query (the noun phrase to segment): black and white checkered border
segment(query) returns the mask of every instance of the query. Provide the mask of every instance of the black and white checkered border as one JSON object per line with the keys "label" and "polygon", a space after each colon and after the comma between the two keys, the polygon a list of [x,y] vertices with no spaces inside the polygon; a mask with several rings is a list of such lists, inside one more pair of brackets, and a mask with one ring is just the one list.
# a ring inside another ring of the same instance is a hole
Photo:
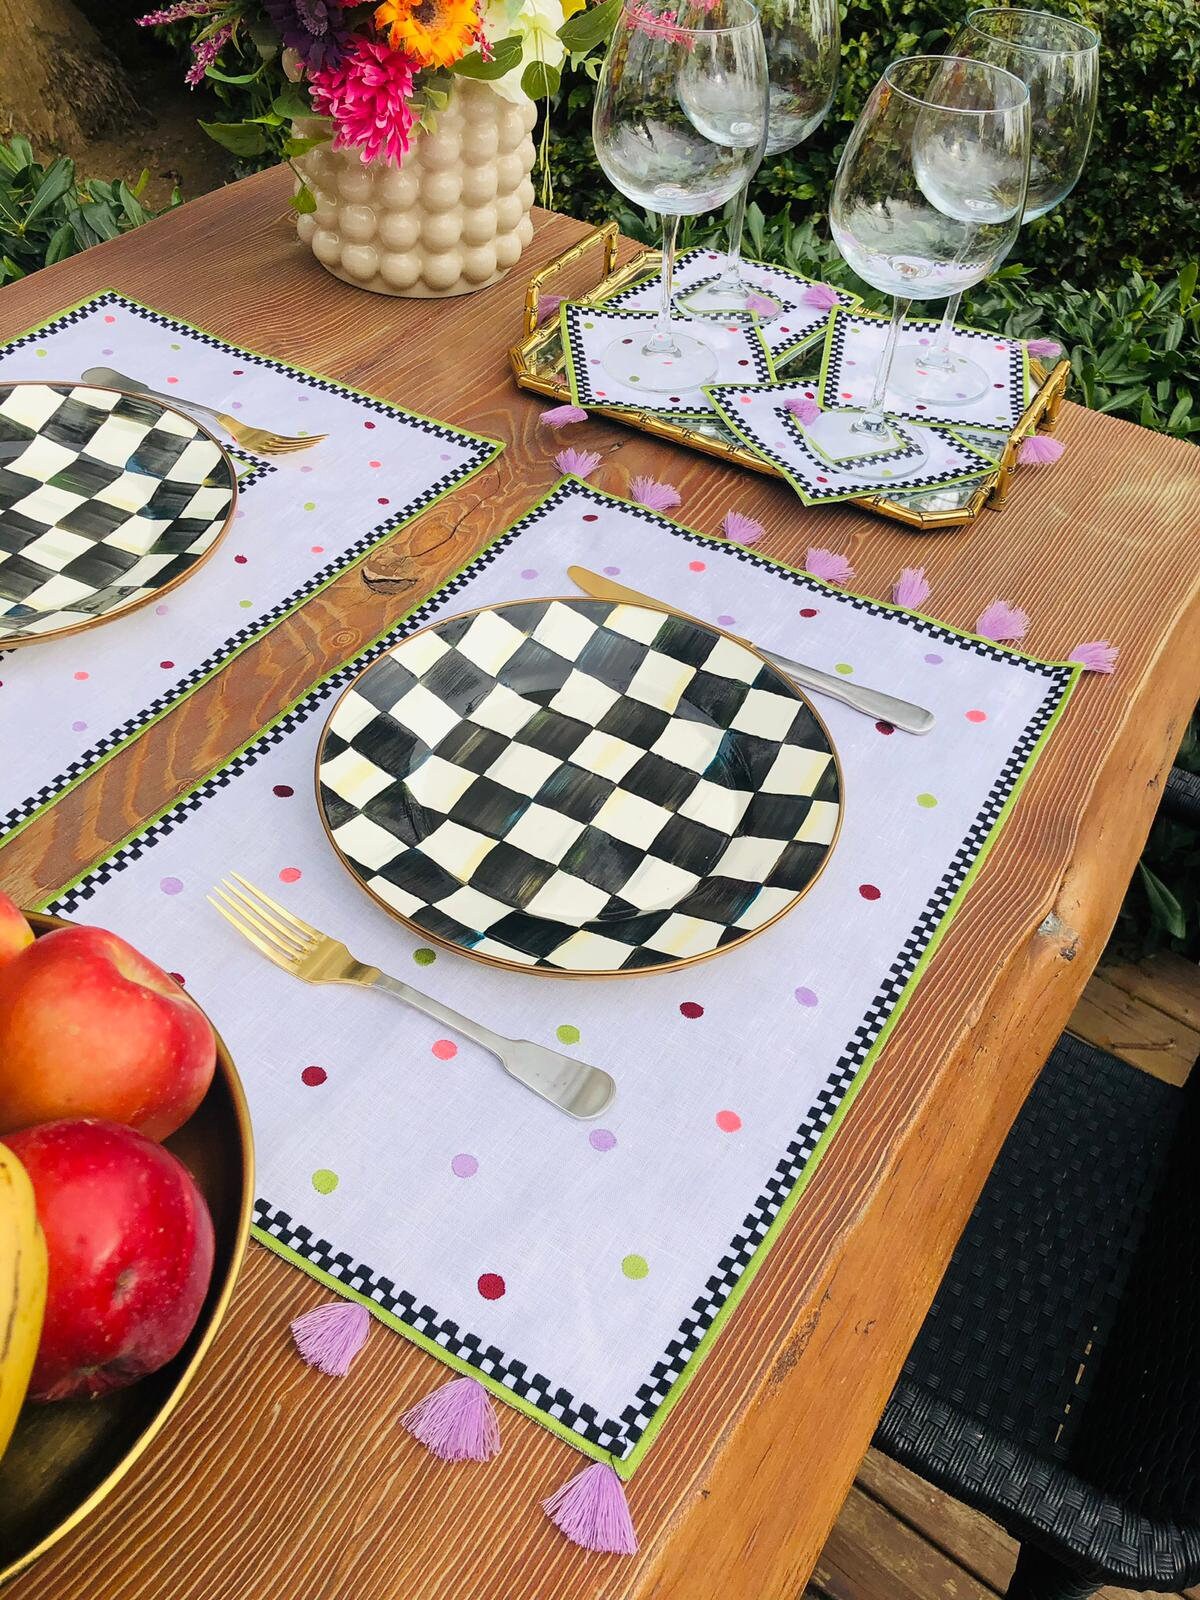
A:
{"label": "black and white checkered border", "polygon": [[[955,338],[982,341],[993,345],[1001,338],[1008,346],[1008,386],[1005,397],[1012,419],[1004,424],[997,424],[995,431],[1006,432],[1016,425],[1026,407],[1025,369],[1022,343],[1005,336],[955,325]],[[845,354],[845,331],[849,321],[880,323],[883,319],[839,310],[831,315],[828,337],[828,357],[823,363],[825,377],[820,392],[820,403],[828,409],[840,409],[837,403],[840,368]],[[904,411],[892,407],[888,414],[928,426],[928,416],[915,411]],[[926,324],[914,323],[909,325],[915,329]],[[977,428],[985,425],[972,423]],[[927,324],[932,329],[937,324]]]}
{"label": "black and white checkered border", "polygon": [[910,440],[905,451],[887,451],[870,452],[855,458],[848,458],[842,463],[821,456],[808,441],[799,420],[786,406],[776,408],[775,414],[788,434],[808,461],[813,465],[827,469],[859,471],[868,466],[900,463],[922,454],[922,448],[915,439]]}
{"label": "black and white checkered border", "polygon": [[[232,655],[288,615],[301,602],[496,454],[495,443],[416,415],[327,379],[316,377],[272,359],[237,347],[131,300],[109,289],[45,325],[0,345],[0,357],[85,318],[95,310],[115,305],[165,329],[184,335],[245,362],[283,373],[298,384],[347,398],[364,409],[411,423],[435,438],[460,445],[474,444],[478,447],[461,466],[446,472],[429,490],[370,529],[336,559],[325,564],[295,591],[226,639],[210,656],[140,711],[98,739],[66,769],[0,818],[0,838],[30,819],[103,760],[139,734],[162,713],[197,687]],[[239,495],[278,468],[266,459],[230,445],[229,455],[249,465],[249,471],[238,478]]]}
{"label": "black and white checkered border", "polygon": [[[656,396],[648,391],[645,405],[599,398],[592,385],[581,330],[577,324],[581,315],[603,316],[610,314],[609,305],[596,306],[585,303],[566,302],[561,309],[570,352],[570,370],[574,395],[579,404],[622,411],[649,411],[657,414],[691,419],[701,414],[693,407],[654,404]],[[747,342],[755,376],[759,383],[770,382],[774,376],[771,359],[756,320],[746,324]],[[611,314],[626,319],[652,323],[658,319],[655,311],[623,310]]]}
{"label": "black and white checkered border", "polygon": [[226,786],[343,689],[367,663],[442,613],[450,601],[522,534],[572,498],[599,508],[616,506],[643,522],[707,550],[725,552],[806,592],[887,618],[921,636],[1018,667],[1046,681],[1046,694],[950,864],[897,955],[865,1015],[768,1182],[663,1353],[619,1419],[602,1418],[594,1408],[466,1333],[415,1301],[369,1267],[337,1252],[262,1199],[255,1204],[258,1228],[367,1297],[617,1459],[627,1459],[682,1374],[711,1324],[768,1232],[909,981],[990,834],[1037,743],[1067,691],[1073,675],[1071,667],[1049,665],[954,632],[926,618],[833,588],[805,574],[792,572],[754,552],[674,524],[651,511],[567,477],[551,494],[401,623],[317,687],[242,752],[55,900],[49,910],[71,916],[102,885],[183,823],[210,796]]}

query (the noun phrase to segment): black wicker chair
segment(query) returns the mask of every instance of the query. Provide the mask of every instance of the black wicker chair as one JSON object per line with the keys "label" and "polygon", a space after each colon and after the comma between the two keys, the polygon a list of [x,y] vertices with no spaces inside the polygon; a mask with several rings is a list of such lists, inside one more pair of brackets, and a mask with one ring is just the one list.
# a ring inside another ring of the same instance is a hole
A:
{"label": "black wicker chair", "polygon": [[[885,1453],[1006,1527],[1022,1544],[1008,1600],[1083,1600],[1105,1583],[1140,1590],[1177,1590],[1200,1580],[1200,1068],[1182,1090],[1166,1085],[1065,1033],[1052,1053],[1000,1154],[882,1419],[874,1442]],[[1200,777],[1174,772],[1163,796],[1162,813],[1200,826]]]}

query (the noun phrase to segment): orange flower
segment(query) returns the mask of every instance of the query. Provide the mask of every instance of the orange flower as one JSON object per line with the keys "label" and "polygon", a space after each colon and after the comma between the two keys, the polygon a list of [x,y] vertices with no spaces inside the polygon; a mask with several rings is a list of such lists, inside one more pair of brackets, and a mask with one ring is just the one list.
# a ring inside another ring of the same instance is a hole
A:
{"label": "orange flower", "polygon": [[474,47],[480,35],[480,20],[476,0],[383,0],[374,13],[375,24],[387,34],[391,45],[422,66],[436,68],[448,68]]}

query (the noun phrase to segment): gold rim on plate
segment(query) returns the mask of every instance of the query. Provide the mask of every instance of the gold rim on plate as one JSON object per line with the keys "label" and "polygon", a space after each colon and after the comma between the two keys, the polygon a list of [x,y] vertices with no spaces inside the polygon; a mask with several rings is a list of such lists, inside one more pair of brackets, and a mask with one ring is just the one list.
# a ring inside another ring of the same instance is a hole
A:
{"label": "gold rim on plate", "polygon": [[81,388],[119,395],[132,400],[153,400],[163,412],[179,416],[196,427],[216,448],[229,473],[232,493],[224,523],[208,547],[186,571],[139,599],[122,605],[84,622],[69,624],[46,633],[11,637],[0,631],[0,650],[7,651],[77,634],[133,613],[177,588],[190,579],[218,548],[228,532],[236,513],[239,491],[236,466],[227,449],[213,433],[181,406],[171,405],[152,396],[74,380],[22,380],[6,381],[0,378],[0,389],[35,387],[62,390]]}
{"label": "gold rim on plate", "polygon": [[[578,980],[633,978],[676,971],[737,949],[788,915],[804,899],[823,875],[839,839],[845,813],[845,782],[842,764],[831,733],[809,696],[788,676],[744,638],[690,616],[682,619],[697,628],[725,638],[757,658],[811,713],[828,745],[838,779],[838,816],[834,833],[818,869],[791,901],[757,927],[707,952],[634,969],[574,971],[539,965],[525,965],[478,952],[433,933],[386,902],[359,877],[334,839],[320,796],[320,771],[325,743],[342,702],[383,657],[379,655],[356,673],[329,711],[319,739],[314,766],[315,799],[319,820],[337,860],[360,890],[391,917],[424,941],[489,967],[542,977]],[[490,603],[434,620],[396,643],[385,654],[453,620],[519,605],[589,602],[587,595],[576,594],[567,596],[545,596]],[[628,607],[678,617],[669,607],[632,606]]]}

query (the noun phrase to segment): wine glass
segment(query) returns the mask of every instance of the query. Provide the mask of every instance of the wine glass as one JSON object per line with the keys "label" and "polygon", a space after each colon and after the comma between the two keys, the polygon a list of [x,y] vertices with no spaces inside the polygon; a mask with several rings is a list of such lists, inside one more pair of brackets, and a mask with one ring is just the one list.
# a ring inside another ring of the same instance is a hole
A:
{"label": "wine glass", "polygon": [[[774,156],[803,142],[818,128],[827,114],[834,95],[840,61],[840,16],[838,0],[760,0],[760,14],[767,55],[769,82],[768,129],[764,156]],[[771,295],[751,282],[743,272],[741,250],[750,178],[737,195],[729,229],[729,246],[725,265],[718,279],[677,299],[678,308],[692,315],[724,317],[733,312],[745,313],[755,302],[772,301]],[[759,303],[756,307],[760,320],[769,321],[782,313],[783,306],[774,301],[774,311]]]}
{"label": "wine glass", "polygon": [[993,271],[1009,253],[1019,228],[1028,180],[1030,137],[1029,90],[1019,78],[992,63],[951,57],[917,56],[897,60],[884,71],[852,131],[836,172],[830,211],[831,234],[845,261],[870,285],[893,296],[892,318],[867,409],[835,413],[842,421],[853,415],[852,431],[888,449],[899,437],[884,418],[884,402],[899,330],[912,299],[943,299],[973,285]]}
{"label": "wine glass", "polygon": [[[1080,177],[1090,142],[1097,104],[1099,73],[1099,35],[1087,25],[1047,12],[1011,8],[992,7],[972,10],[950,49],[954,55],[987,61],[1019,76],[1029,89],[1031,112],[1031,166],[1023,221],[1043,216],[1069,194]],[[900,345],[893,368],[892,391],[931,403],[968,403],[989,391],[989,374],[977,363],[951,350],[951,337],[962,295],[949,299],[938,332],[931,345]]]}
{"label": "wine glass", "polygon": [[724,206],[746,183],[760,160],[767,126],[767,60],[757,8],[747,0],[625,0],[599,75],[593,110],[593,138],[599,164],[615,187],[634,202],[660,214],[662,223],[662,304],[653,333],[646,343],[613,341],[602,357],[605,370],[621,382],[635,381],[641,390],[665,391],[698,386],[715,376],[718,361],[712,348],[672,321],[672,282],[679,217]]}

